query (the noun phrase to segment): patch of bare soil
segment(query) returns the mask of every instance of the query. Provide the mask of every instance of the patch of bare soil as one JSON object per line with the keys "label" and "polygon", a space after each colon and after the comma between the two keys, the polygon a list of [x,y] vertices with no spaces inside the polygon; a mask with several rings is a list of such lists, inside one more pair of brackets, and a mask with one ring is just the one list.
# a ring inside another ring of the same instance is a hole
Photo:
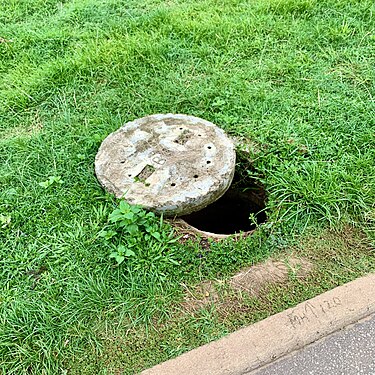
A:
{"label": "patch of bare soil", "polygon": [[30,125],[22,125],[3,131],[0,137],[0,140],[5,140],[20,137],[30,137],[38,133],[42,130],[43,126],[43,124],[41,118],[40,118],[38,113],[36,112],[34,117],[32,120]]}
{"label": "patch of bare soil", "polygon": [[265,262],[242,270],[231,278],[229,282],[230,286],[235,290],[247,292],[252,296],[257,296],[263,288],[270,284],[279,284],[287,281],[290,275],[299,278],[306,277],[313,267],[313,265],[307,259],[303,259],[292,257],[283,261],[274,260],[270,259]]}
{"label": "patch of bare soil", "polygon": [[219,302],[220,296],[218,292],[215,287],[215,282],[211,281],[206,281],[197,285],[194,289],[189,289],[184,283],[183,286],[185,289],[186,294],[183,302],[182,303],[182,308],[187,311],[192,312],[200,309],[210,304]]}
{"label": "patch of bare soil", "polygon": [[313,264],[306,259],[291,256],[284,260],[270,260],[242,270],[233,276],[229,280],[207,281],[203,282],[190,289],[184,285],[186,291],[185,298],[181,307],[185,310],[191,313],[214,303],[220,310],[242,311],[245,307],[243,301],[242,293],[246,293],[250,297],[256,297],[268,286],[287,282],[290,276],[299,278],[303,278],[307,276],[313,268]]}

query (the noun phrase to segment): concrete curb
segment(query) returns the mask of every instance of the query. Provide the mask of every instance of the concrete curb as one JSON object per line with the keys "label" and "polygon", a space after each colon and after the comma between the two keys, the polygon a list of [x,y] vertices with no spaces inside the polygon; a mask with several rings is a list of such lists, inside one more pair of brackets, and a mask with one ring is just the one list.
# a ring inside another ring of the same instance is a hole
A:
{"label": "concrete curb", "polygon": [[265,365],[289,353],[315,341],[365,317],[375,312],[375,274],[370,274],[301,303],[295,307],[272,316],[264,320],[235,332],[217,341],[205,345],[142,372],[143,375],[241,375]]}

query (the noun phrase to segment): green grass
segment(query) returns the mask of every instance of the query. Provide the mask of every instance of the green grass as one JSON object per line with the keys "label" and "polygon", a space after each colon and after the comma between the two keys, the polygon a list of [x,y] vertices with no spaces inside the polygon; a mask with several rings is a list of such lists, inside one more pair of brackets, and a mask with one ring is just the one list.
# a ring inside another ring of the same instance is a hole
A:
{"label": "green grass", "polygon": [[[132,373],[206,342],[356,277],[375,270],[375,260],[369,246],[358,246],[375,240],[375,15],[375,6],[372,0],[190,0],[186,1],[116,0],[0,0],[0,284],[0,370],[7,374],[56,374],[65,372],[83,374]],[[96,237],[118,203],[101,189],[94,175],[93,164],[95,155],[102,140],[126,121],[154,113],[189,113],[214,122],[230,134],[251,139],[255,146],[250,156],[253,161],[253,175],[264,183],[268,194],[268,223],[254,237],[212,245],[210,251],[203,251],[197,243],[176,247],[175,258],[180,264],[164,269],[153,268],[150,258],[141,271],[128,264],[115,267],[108,250]],[[214,305],[190,315],[179,308],[184,289],[181,284],[193,285],[201,280],[226,278],[240,268],[292,250],[315,261],[319,270],[306,280],[290,280],[289,287],[268,291],[257,299],[244,301],[247,313],[231,312],[224,316]],[[326,228],[347,234],[349,226],[359,229],[365,234],[350,236],[355,245],[349,245]],[[39,184],[53,176],[62,178],[45,188]]]}

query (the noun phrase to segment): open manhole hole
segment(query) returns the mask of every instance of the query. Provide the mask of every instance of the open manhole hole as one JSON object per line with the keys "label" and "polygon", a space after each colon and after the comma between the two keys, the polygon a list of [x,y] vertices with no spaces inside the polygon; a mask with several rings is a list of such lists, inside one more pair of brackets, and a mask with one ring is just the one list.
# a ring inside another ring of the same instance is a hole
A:
{"label": "open manhole hole", "polygon": [[224,238],[230,235],[243,233],[250,234],[255,230],[257,226],[267,221],[267,216],[265,211],[266,201],[266,195],[264,187],[251,176],[253,169],[246,153],[239,153],[237,157],[238,161],[232,185],[224,195],[216,201],[203,209],[181,217],[177,221],[187,228],[197,233],[207,237],[218,238]]}

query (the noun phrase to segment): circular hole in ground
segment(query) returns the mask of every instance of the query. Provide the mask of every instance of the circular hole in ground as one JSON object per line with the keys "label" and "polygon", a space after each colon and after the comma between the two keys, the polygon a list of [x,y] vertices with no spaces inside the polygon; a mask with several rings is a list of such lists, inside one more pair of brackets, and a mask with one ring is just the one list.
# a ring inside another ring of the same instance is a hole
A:
{"label": "circular hole in ground", "polygon": [[173,187],[177,185],[175,183],[171,183],[172,188]]}
{"label": "circular hole in ground", "polygon": [[241,232],[249,232],[256,229],[256,225],[250,220],[250,216],[254,216],[257,225],[266,222],[267,216],[264,210],[266,203],[266,195],[264,187],[252,177],[254,171],[251,164],[246,157],[242,158],[238,155],[238,162],[236,168],[235,175],[231,186],[223,196],[213,203],[201,210],[181,217],[186,223],[198,231],[202,231],[214,235],[226,235],[235,234]]}
{"label": "circular hole in ground", "polygon": [[258,197],[251,191],[244,192],[236,189],[229,189],[221,198],[200,211],[181,217],[186,223],[200,231],[227,235],[242,232],[248,232],[257,228],[250,220],[249,216],[254,214],[258,225],[264,223],[267,219],[265,212],[261,211],[264,207],[264,202],[260,201]]}
{"label": "circular hole in ground", "polygon": [[199,177],[198,175],[195,175],[193,176],[195,179]]}
{"label": "circular hole in ground", "polygon": [[209,164],[212,162],[210,161],[205,162],[208,164]]}

